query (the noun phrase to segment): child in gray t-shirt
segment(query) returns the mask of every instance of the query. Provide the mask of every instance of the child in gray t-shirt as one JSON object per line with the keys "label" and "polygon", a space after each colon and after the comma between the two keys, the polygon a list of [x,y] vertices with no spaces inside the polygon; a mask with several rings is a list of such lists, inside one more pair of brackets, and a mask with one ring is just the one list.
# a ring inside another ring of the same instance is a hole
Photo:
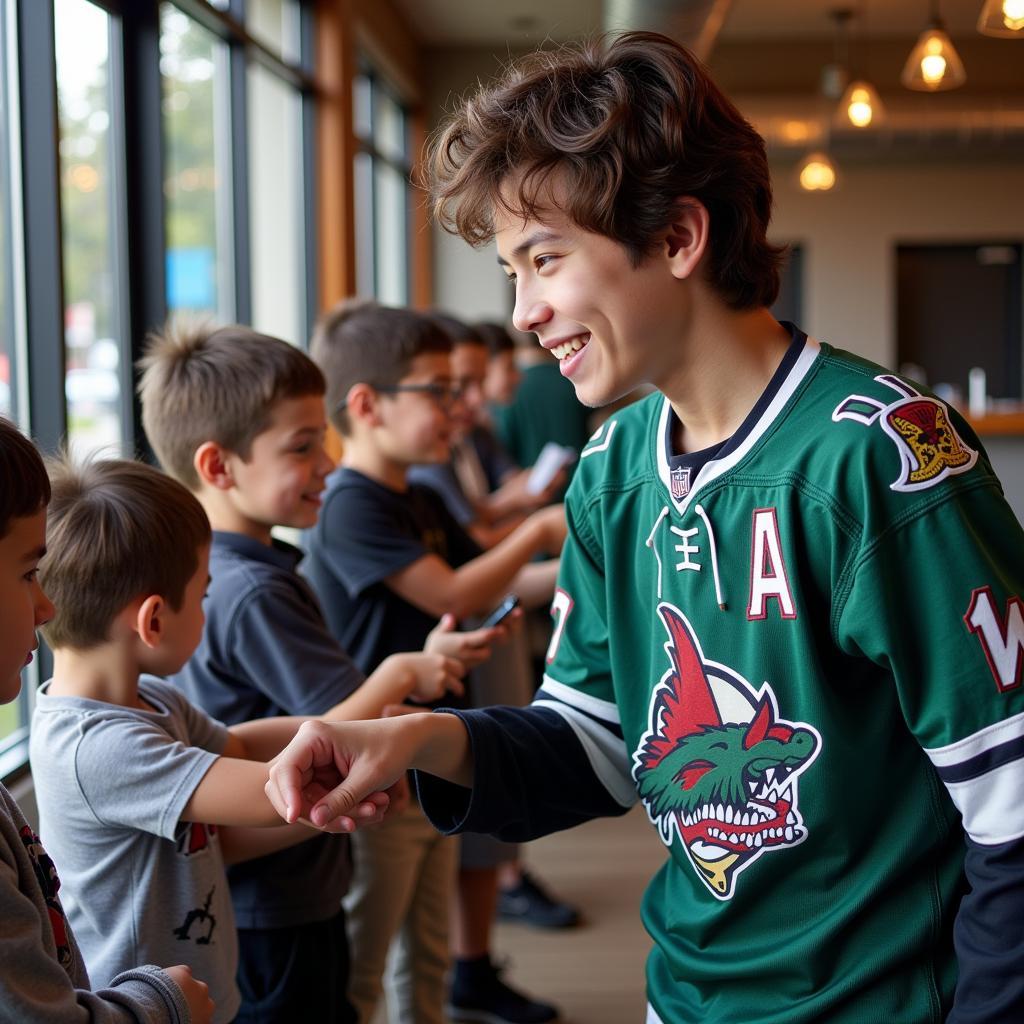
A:
{"label": "child in gray t-shirt", "polygon": [[[264,793],[269,761],[294,735],[304,718],[263,719],[226,728],[191,705],[175,688],[154,677],[175,674],[196,649],[203,627],[202,598],[209,581],[210,526],[203,508],[183,486],[142,463],[100,459],[78,469],[66,463],[51,467],[52,503],[40,579],[58,609],[43,631],[54,654],[54,677],[42,688],[33,719],[30,750],[43,836],[66,868],[65,889],[70,917],[88,962],[105,980],[139,959],[180,958],[208,982],[216,997],[215,1024],[232,1022],[241,1003],[236,982],[237,938],[223,863],[285,848],[315,835],[307,826],[283,827]],[[362,806],[366,820],[379,819],[388,797],[380,793]],[[302,1006],[295,1006],[295,1020],[303,1019]]]}
{"label": "child in gray t-shirt", "polygon": [[61,868],[67,912],[97,982],[107,983],[127,964],[148,961],[185,963],[208,982],[219,1020],[232,1020],[239,1006],[234,980],[238,957],[235,923],[216,826],[183,820],[184,808],[226,744],[228,730],[188,703],[176,688],[154,677],[141,677],[137,693],[144,708],[130,708],[78,696],[49,696],[49,683],[39,690],[30,737],[30,751],[42,833]]}
{"label": "child in gray t-shirt", "polygon": [[[0,784],[0,919],[3,923],[3,940],[0,944],[0,1023],[13,1024],[44,1020],[51,1024],[87,1020],[100,1024],[210,1024],[212,1006],[205,983],[193,978],[188,967],[176,966],[163,970],[152,965],[127,969],[110,978],[108,987],[92,992],[85,963],[74,934],[65,917],[59,893],[61,882],[54,864],[10,793]],[[38,629],[55,611],[37,581],[37,566],[44,550],[47,504],[51,494],[42,460],[29,441],[7,420],[0,417],[0,705],[16,700],[21,686],[21,669],[31,661]]]}

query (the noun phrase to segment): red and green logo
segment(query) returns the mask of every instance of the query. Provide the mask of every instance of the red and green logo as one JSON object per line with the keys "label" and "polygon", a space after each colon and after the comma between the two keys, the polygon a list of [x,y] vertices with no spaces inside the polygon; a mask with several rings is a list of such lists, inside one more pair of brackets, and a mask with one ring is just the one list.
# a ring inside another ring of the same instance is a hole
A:
{"label": "red and green logo", "polygon": [[678,836],[697,875],[718,900],[729,900],[734,893],[737,876],[761,857],[802,843],[808,834],[799,809],[798,780],[821,751],[821,735],[810,725],[781,719],[773,689],[766,682],[759,691],[726,666],[706,660],[688,619],[677,609],[664,601],[657,609],[669,635],[665,647],[670,666],[652,694],[648,728],[635,752],[633,773],[641,800],[667,846]]}

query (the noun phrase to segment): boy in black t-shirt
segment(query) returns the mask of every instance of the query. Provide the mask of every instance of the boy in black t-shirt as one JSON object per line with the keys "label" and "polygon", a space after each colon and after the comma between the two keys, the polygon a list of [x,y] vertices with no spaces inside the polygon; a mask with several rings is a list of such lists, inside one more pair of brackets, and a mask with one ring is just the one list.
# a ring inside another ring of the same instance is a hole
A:
{"label": "boy in black t-shirt", "polygon": [[[431,490],[407,482],[411,465],[448,460],[452,427],[448,412],[460,398],[451,381],[449,336],[426,318],[408,311],[361,302],[344,304],[324,316],[313,339],[312,354],[324,372],[332,421],[344,438],[343,464],[329,481],[319,522],[311,533],[306,571],[320,597],[329,623],[364,673],[390,653],[418,648],[437,617],[450,611],[459,619],[487,612],[510,589],[528,606],[542,603],[551,596],[558,562],[531,563],[537,553],[558,554],[565,534],[564,516],[560,505],[534,514],[497,546],[483,554]],[[455,860],[455,848],[431,828],[417,807],[412,807],[376,830],[356,834],[356,874],[346,903],[352,939],[351,997],[363,1020],[372,1018],[389,943],[401,929],[392,996],[397,999],[399,1020],[443,1021],[447,899]],[[449,1013],[454,1019],[478,1019],[481,1012],[511,1024],[541,1024],[556,1017],[555,1008],[528,999],[500,982],[477,923],[492,921],[497,894],[495,869],[460,878],[460,900],[454,939],[456,961]]]}

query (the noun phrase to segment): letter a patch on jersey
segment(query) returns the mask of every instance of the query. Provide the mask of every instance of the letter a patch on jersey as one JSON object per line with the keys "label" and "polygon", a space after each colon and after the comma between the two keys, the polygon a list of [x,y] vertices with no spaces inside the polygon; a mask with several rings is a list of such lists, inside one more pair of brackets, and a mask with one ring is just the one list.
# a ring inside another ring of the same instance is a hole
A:
{"label": "letter a patch on jersey", "polygon": [[773,854],[801,843],[808,834],[799,808],[798,779],[818,756],[823,742],[815,727],[780,718],[774,691],[766,682],[758,692],[742,677],[721,664],[707,661],[687,618],[675,607],[663,601],[657,609],[669,636],[664,648],[670,665],[652,694],[648,727],[633,757],[633,776],[649,816],[667,846],[678,836],[698,877],[718,900],[731,899],[738,875],[765,854]]}
{"label": "letter a patch on jersey", "polygon": [[769,598],[776,598],[782,619],[795,619],[797,615],[783,555],[776,508],[763,508],[754,510],[752,528],[750,587],[747,617],[751,620],[761,620],[767,618],[767,603]]}
{"label": "letter a patch on jersey", "polygon": [[974,590],[964,621],[968,630],[978,637],[998,688],[1002,693],[1017,688],[1022,684],[1022,669],[1024,665],[1024,604],[1018,596],[1012,596],[1007,600],[1005,617],[1000,616],[991,587],[985,586]]}

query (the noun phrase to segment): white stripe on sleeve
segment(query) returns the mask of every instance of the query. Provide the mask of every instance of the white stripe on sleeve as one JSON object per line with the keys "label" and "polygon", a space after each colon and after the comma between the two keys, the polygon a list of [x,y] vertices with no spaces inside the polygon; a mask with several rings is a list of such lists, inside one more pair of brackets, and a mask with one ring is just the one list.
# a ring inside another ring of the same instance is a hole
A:
{"label": "white stripe on sleeve", "polygon": [[596,777],[617,803],[624,807],[631,807],[637,800],[637,793],[630,769],[630,760],[622,739],[582,712],[559,701],[538,698],[532,702],[531,707],[544,707],[555,711],[570,725],[581,744]]}
{"label": "white stripe on sleeve", "polygon": [[576,707],[590,715],[616,725],[620,725],[620,717],[618,708],[616,704],[587,694],[554,679],[550,675],[544,674],[542,688],[544,692],[571,706]]}

